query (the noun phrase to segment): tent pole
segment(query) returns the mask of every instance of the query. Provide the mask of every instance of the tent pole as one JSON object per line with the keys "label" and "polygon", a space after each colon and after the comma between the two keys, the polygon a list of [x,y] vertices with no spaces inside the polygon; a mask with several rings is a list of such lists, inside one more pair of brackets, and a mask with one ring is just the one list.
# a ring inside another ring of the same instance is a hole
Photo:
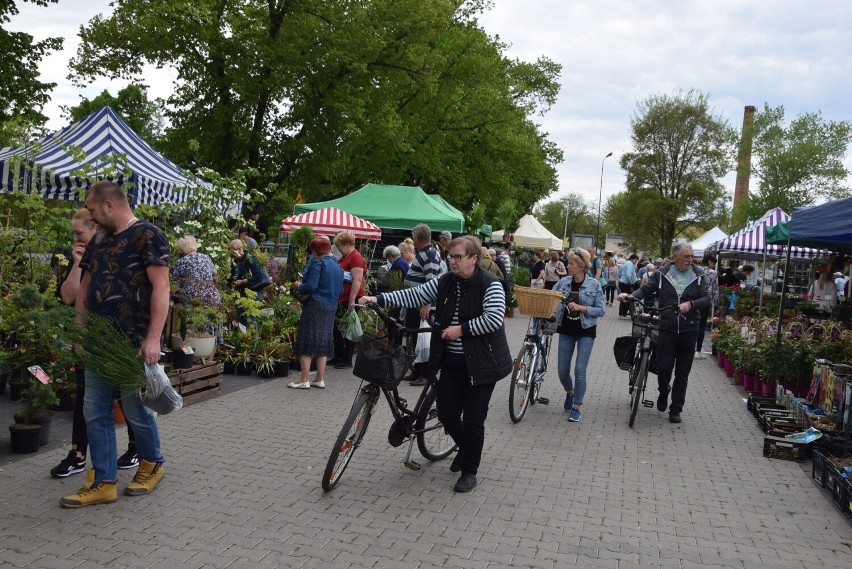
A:
{"label": "tent pole", "polygon": [[760,279],[759,306],[758,310],[758,314],[762,316],[762,305],[764,289],[765,267],[767,260],[767,251],[766,244],[764,244],[764,251],[763,262],[761,267],[761,271],[758,276]]}
{"label": "tent pole", "polygon": [[783,316],[786,298],[787,282],[790,271],[791,246],[789,236],[788,238],[786,256],[785,269],[782,281],[781,297],[778,318],[778,324],[775,335],[775,342],[774,355],[770,370],[770,380],[774,385],[777,381],[778,363],[780,358],[781,344],[781,339],[783,320]]}

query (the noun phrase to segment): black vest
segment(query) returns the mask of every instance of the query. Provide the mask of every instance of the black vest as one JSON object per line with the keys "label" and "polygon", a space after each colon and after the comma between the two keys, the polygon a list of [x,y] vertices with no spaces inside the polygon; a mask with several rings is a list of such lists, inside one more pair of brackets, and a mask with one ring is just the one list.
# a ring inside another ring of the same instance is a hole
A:
{"label": "black vest", "polygon": [[[483,314],[483,297],[488,286],[498,278],[476,266],[474,274],[470,280],[464,281],[449,273],[440,277],[438,285],[435,320],[442,330],[450,325],[459,291],[464,290],[459,305],[459,324],[464,323]],[[493,332],[483,335],[461,337],[466,362],[472,385],[492,383],[500,380],[512,372],[512,359],[509,349],[504,326],[501,324],[500,328]],[[433,333],[430,346],[430,358],[429,367],[430,375],[436,377],[441,365],[446,344],[437,333]]]}

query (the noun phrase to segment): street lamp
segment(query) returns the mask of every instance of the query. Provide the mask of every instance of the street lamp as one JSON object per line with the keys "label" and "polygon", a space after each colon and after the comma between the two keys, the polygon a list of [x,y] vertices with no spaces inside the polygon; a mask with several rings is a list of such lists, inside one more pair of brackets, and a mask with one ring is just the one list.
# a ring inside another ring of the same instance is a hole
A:
{"label": "street lamp", "polygon": [[597,223],[595,237],[595,247],[599,249],[599,236],[600,224],[601,212],[602,190],[602,184],[604,163],[607,158],[611,157],[613,153],[609,152],[602,160],[601,171],[600,183],[599,196],[598,208]]}

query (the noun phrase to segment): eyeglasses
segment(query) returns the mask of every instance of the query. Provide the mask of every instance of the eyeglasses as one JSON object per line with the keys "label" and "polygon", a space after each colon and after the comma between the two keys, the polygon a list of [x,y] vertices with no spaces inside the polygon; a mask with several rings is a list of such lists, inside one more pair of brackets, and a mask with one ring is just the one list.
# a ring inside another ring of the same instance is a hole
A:
{"label": "eyeglasses", "polygon": [[468,256],[469,255],[461,254],[449,254],[448,257],[451,260],[456,262],[460,262],[463,258],[467,258]]}

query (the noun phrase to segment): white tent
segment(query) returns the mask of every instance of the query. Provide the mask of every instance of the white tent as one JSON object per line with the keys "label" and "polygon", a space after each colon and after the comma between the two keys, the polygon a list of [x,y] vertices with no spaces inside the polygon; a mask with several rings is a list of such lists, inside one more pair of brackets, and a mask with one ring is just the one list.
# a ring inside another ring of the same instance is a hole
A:
{"label": "white tent", "polygon": [[727,238],[727,234],[717,226],[708,231],[698,238],[690,243],[692,247],[695,256],[703,256],[705,248],[712,244]]}
{"label": "white tent", "polygon": [[[562,246],[562,240],[552,234],[535,218],[531,215],[527,214],[520,219],[518,223],[518,227],[513,234],[513,243],[518,247],[537,249],[560,249]],[[494,231],[491,235],[493,241],[503,241],[504,231]]]}

